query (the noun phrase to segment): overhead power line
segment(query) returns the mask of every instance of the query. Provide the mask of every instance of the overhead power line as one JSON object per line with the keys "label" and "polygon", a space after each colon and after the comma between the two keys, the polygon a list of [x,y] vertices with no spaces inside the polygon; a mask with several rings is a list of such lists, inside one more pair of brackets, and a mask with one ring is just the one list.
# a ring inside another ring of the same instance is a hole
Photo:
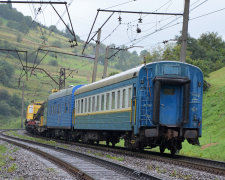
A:
{"label": "overhead power line", "polygon": [[129,0],[131,1],[126,1],[126,2],[115,5],[114,5],[110,7],[104,8],[107,9],[114,8],[115,7],[127,4],[133,2],[137,1],[135,0]]}
{"label": "overhead power line", "polygon": [[[129,44],[130,43],[134,43],[131,45],[135,45],[140,42],[152,35],[158,32],[169,28],[177,25],[182,23],[183,22],[179,22],[172,24],[174,22],[181,18],[183,16],[178,16],[180,17],[177,17],[161,27],[150,33],[142,36],[138,38],[124,44],[125,45]],[[209,0],[206,0],[202,2],[194,7],[190,9],[190,12],[194,10],[202,5]],[[192,4],[195,4],[200,1],[196,1],[196,2]],[[153,28],[146,30],[145,31],[151,30]]]}
{"label": "overhead power line", "polygon": [[192,20],[193,20],[206,16],[219,12],[225,10],[225,8],[221,8],[223,9],[216,10],[205,14],[189,19]]}

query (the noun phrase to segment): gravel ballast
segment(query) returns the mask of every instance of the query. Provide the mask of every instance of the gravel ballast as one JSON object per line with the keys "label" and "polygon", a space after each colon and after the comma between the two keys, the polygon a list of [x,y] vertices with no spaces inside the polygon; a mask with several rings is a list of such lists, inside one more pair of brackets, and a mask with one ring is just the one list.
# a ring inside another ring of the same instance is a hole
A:
{"label": "gravel ballast", "polygon": [[33,153],[13,145],[12,145],[0,140],[0,144],[5,146],[6,148],[7,146],[7,151],[4,155],[5,158],[6,156],[6,161],[4,165],[0,168],[0,180],[6,179],[9,180],[15,179],[20,180],[28,180],[32,179],[39,180],[39,179],[44,180],[69,180],[74,179],[76,178],[72,176],[65,171],[54,164],[43,158]]}
{"label": "gravel ballast", "polygon": [[[152,160],[135,157],[127,156],[110,152],[106,152],[104,151],[87,148],[75,145],[66,144],[66,146],[68,149],[90,155],[120,164],[134,169],[138,171],[140,171],[154,175],[163,179],[184,179],[189,180],[196,179],[210,179],[225,180],[225,177],[197,170],[187,168],[176,165],[166,163]],[[27,136],[27,134],[23,131],[19,131],[18,133],[22,135]],[[57,143],[57,147],[59,145],[60,147],[60,144],[64,146],[65,144],[59,143]]]}

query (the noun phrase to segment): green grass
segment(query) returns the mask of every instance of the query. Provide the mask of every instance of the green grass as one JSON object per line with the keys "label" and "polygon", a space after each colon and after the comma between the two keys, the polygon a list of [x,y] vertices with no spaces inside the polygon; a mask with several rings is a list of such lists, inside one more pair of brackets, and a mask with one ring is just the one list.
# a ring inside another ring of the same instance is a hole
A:
{"label": "green grass", "polygon": [[46,169],[50,172],[56,172],[54,168],[48,168]]}
{"label": "green grass", "polygon": [[115,160],[120,161],[124,161],[124,158],[122,157],[113,156],[109,155],[106,155],[106,158]]}
{"label": "green grass", "polygon": [[5,165],[6,161],[6,156],[4,155],[6,152],[7,151],[7,147],[3,145],[0,145],[0,169]]}
{"label": "green grass", "polygon": [[[13,131],[9,131],[7,132],[6,133],[6,134],[11,136],[18,137],[18,138],[27,140],[34,141],[40,143],[46,144],[54,146],[57,146],[57,142],[52,140],[45,140],[41,139],[28,136],[26,136],[16,133],[18,132]],[[60,148],[62,146],[64,148],[67,146],[61,145],[60,144]]]}
{"label": "green grass", "polygon": [[21,126],[21,118],[14,117],[10,117],[0,116],[0,129],[9,129],[20,128]]}
{"label": "green grass", "polygon": [[13,163],[10,167],[8,167],[7,171],[9,172],[7,173],[12,173],[13,172],[18,168],[16,164],[17,163]]}

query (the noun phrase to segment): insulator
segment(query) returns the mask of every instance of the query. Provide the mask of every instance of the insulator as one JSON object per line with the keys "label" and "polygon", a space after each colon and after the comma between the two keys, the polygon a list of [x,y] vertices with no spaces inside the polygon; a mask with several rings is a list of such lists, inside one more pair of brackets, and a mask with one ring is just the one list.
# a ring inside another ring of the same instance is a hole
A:
{"label": "insulator", "polygon": [[138,23],[142,23],[142,19],[141,16],[138,20]]}
{"label": "insulator", "polygon": [[122,19],[119,15],[118,21],[119,19],[119,24],[121,24],[122,20]]}
{"label": "insulator", "polygon": [[141,33],[141,30],[138,26],[136,30],[137,33]]}

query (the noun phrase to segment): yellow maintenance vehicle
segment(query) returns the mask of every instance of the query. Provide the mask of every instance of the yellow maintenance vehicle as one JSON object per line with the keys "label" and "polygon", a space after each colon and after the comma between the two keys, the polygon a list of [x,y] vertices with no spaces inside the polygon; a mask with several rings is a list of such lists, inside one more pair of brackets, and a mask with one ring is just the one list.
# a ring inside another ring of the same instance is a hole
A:
{"label": "yellow maintenance vehicle", "polygon": [[44,116],[44,108],[45,102],[33,102],[32,104],[28,105],[27,109],[26,116],[25,124],[26,130],[30,131],[34,131],[38,129],[39,126],[43,126]]}

